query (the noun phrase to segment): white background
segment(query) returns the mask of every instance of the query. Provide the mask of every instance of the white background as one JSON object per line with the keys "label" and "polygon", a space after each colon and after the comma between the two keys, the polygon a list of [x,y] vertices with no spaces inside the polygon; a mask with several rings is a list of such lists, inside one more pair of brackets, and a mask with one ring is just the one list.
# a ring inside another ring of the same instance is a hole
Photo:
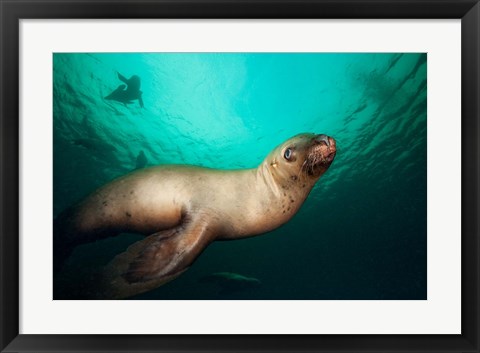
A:
{"label": "white background", "polygon": [[[85,333],[107,334],[220,333],[305,333],[309,334],[328,333],[377,333],[460,334],[460,258],[461,201],[460,196],[461,123],[460,56],[460,20],[195,20],[150,20],[146,21],[116,20],[22,20],[20,27],[20,136],[21,165],[20,250],[20,334]],[[141,52],[257,52],[428,52],[428,300],[418,301],[52,301],[52,52]]]}

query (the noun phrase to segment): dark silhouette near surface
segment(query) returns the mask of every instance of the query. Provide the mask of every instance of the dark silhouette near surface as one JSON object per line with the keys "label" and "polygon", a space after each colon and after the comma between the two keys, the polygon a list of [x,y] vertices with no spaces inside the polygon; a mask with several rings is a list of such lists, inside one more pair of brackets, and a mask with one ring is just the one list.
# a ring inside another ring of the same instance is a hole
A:
{"label": "dark silhouette near surface", "polygon": [[125,83],[120,85],[111,93],[104,98],[110,100],[114,100],[122,103],[125,105],[133,103],[134,100],[138,100],[139,103],[142,108],[144,107],[142,96],[142,91],[140,91],[140,83],[141,85],[140,76],[134,75],[128,79],[119,73],[117,73],[120,80]]}
{"label": "dark silhouette near surface", "polygon": [[139,169],[143,168],[147,165],[148,161],[145,154],[143,150],[141,150],[137,156],[136,161],[136,165],[135,169]]}

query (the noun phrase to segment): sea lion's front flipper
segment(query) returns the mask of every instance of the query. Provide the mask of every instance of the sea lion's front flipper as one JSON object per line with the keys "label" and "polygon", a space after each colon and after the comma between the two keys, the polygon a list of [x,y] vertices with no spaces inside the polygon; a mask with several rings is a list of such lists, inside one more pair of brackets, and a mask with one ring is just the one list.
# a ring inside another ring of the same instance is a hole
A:
{"label": "sea lion's front flipper", "polygon": [[145,292],[155,288],[175,278],[187,269],[213,239],[213,228],[204,220],[199,219],[184,222],[180,226],[153,234],[140,241],[133,244],[123,253],[118,255],[107,265],[103,274],[102,294],[99,295],[105,299],[124,298]]}
{"label": "sea lion's front flipper", "polygon": [[140,92],[140,94],[138,98],[139,103],[141,108],[144,108],[144,103],[142,97],[142,92]]}

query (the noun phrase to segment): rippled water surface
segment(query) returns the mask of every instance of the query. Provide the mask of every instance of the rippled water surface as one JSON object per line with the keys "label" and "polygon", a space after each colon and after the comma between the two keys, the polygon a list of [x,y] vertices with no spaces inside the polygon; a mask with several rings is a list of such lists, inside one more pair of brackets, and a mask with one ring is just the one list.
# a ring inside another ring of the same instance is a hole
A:
{"label": "rippled water surface", "polygon": [[[291,136],[303,132],[324,133],[336,138],[338,151],[335,161],[317,184],[296,216],[284,226],[267,234],[247,239],[212,243],[190,269],[177,279],[151,292],[139,295],[134,299],[427,299],[426,153],[427,149],[427,54],[293,54],[213,53],[191,54],[156,53],[96,54],[54,54],[54,215],[58,214],[110,180],[134,170],[138,165],[190,164],[223,169],[256,167],[273,148]],[[57,298],[72,297],[64,283],[82,278],[90,267],[101,266],[140,236],[129,234],[78,247],[65,266],[69,276],[54,285]],[[216,272],[232,272],[260,280],[262,285],[228,294],[200,278]],[[144,108],[136,101],[127,105],[104,98],[120,85],[117,72],[128,78],[135,74],[140,77]]]}

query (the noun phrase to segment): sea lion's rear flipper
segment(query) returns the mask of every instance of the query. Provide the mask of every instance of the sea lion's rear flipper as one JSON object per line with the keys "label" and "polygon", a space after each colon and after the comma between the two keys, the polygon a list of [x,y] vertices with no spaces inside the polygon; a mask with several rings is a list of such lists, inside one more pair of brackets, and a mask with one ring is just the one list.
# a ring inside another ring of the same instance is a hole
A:
{"label": "sea lion's rear flipper", "polygon": [[119,80],[120,80],[125,83],[128,84],[128,79],[126,78],[118,72],[117,73]]}
{"label": "sea lion's rear flipper", "polygon": [[113,299],[124,298],[145,292],[155,288],[175,278],[188,268],[212,240],[213,231],[204,220],[183,222],[180,226],[153,234],[140,241],[133,244],[123,253],[116,256],[105,268],[103,279],[102,290],[104,299]]}

